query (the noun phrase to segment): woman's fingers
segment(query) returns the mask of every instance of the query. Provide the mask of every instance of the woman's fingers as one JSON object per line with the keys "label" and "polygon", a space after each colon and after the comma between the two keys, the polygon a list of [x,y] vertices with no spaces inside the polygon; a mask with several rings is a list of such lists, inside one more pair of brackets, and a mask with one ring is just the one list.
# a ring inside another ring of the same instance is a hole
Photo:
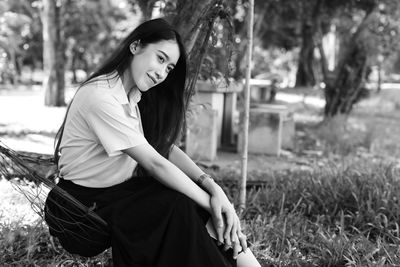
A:
{"label": "woman's fingers", "polygon": [[223,232],[223,225],[224,225],[222,216],[221,211],[221,206],[217,204],[213,204],[211,205],[212,211],[212,217],[215,229],[217,233],[217,237],[219,242],[222,243],[224,243]]}
{"label": "woman's fingers", "polygon": [[232,248],[233,250],[233,258],[236,259],[239,253],[242,249],[241,245],[240,244],[237,239],[235,240],[234,240]]}
{"label": "woman's fingers", "polygon": [[225,251],[227,251],[230,247],[231,249],[231,246],[225,243],[223,249]]}
{"label": "woman's fingers", "polygon": [[240,244],[244,252],[247,250],[247,239],[246,235],[243,234],[242,231],[240,223],[240,221],[239,217],[236,216],[237,222],[238,222],[237,227],[237,232],[236,232],[238,237],[238,241]]}
{"label": "woman's fingers", "polygon": [[235,213],[234,220],[234,221],[231,232],[230,233],[230,237],[233,243],[233,241],[238,241],[238,233],[239,221],[236,215]]}
{"label": "woman's fingers", "polygon": [[239,242],[238,242],[243,250],[244,253],[247,249],[247,239],[246,235],[245,235],[240,231],[239,230],[238,235]]}
{"label": "woman's fingers", "polygon": [[226,224],[224,236],[225,244],[227,244],[229,246],[233,245],[232,244],[232,240],[231,235],[235,221],[234,220],[234,214],[231,212],[229,211],[225,213],[226,217]]}

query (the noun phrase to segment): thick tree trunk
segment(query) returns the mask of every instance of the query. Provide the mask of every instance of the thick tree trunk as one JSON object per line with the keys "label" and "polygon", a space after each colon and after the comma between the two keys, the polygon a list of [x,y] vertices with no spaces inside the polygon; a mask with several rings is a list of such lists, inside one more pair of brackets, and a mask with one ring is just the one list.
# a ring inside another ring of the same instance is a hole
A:
{"label": "thick tree trunk", "polygon": [[44,71],[45,77],[43,83],[45,90],[45,106],[61,106],[65,105],[64,86],[65,88],[64,67],[64,51],[61,38],[60,15],[60,7],[56,7],[56,1],[52,0],[43,0],[42,25],[43,23],[43,55]]}
{"label": "thick tree trunk", "polygon": [[325,94],[326,104],[324,113],[326,118],[332,117],[339,114],[349,114],[353,107],[353,105],[359,101],[365,93],[364,83],[363,82],[365,78],[367,58],[367,53],[362,44],[353,44],[349,49],[348,56],[339,70],[336,78],[333,84],[328,83],[325,89]]}

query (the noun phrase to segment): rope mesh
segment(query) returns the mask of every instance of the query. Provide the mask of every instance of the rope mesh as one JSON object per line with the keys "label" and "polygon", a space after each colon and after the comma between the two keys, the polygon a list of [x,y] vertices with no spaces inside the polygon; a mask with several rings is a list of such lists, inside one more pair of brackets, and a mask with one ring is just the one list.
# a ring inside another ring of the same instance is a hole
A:
{"label": "rope mesh", "polygon": [[[108,236],[107,223],[90,208],[88,208],[67,192],[56,185],[58,171],[52,157],[34,156],[19,152],[13,150],[0,141],[0,178],[10,181],[15,189],[26,197],[30,203],[32,208],[37,214],[48,222],[50,233],[68,235],[72,238],[83,240],[87,240],[95,234],[101,236]],[[50,203],[57,208],[57,215],[48,208],[45,215],[45,202],[51,189],[56,198],[62,201],[54,201],[54,198],[48,198],[48,204]],[[63,217],[59,216],[62,211]],[[94,239],[89,241],[96,242]],[[30,186],[25,185],[30,184]]]}

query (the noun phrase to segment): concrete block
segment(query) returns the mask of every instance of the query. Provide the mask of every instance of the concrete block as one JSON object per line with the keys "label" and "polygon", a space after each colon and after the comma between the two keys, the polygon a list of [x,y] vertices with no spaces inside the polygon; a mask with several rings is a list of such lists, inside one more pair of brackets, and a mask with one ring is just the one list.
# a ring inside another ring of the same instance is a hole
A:
{"label": "concrete block", "polygon": [[217,145],[219,148],[221,144],[221,140],[223,121],[223,117],[224,99],[224,95],[220,93],[209,91],[199,91],[194,95],[193,100],[193,104],[196,105],[202,105],[204,109],[214,110],[217,112],[217,116],[215,122],[216,122],[215,126],[217,131]]}
{"label": "concrete block", "polygon": [[186,154],[194,160],[198,160],[213,161],[216,157],[218,141],[218,137],[217,122],[218,114],[217,110],[204,108],[204,106],[199,106],[193,110],[188,121],[188,125],[186,135]]}
{"label": "concrete block", "polygon": [[[289,111],[287,107],[280,105],[268,105],[259,105],[250,109],[248,136],[248,152],[258,154],[269,154],[279,156],[282,148],[289,149],[294,148],[294,122],[292,114]],[[242,151],[243,141],[243,134],[241,130],[239,134],[238,143],[238,151]]]}
{"label": "concrete block", "polygon": [[233,82],[228,85],[222,82],[216,83],[212,83],[208,81],[197,81],[196,86],[196,93],[192,99],[192,105],[196,106],[200,105],[204,106],[208,109],[212,109],[217,110],[217,148],[232,146],[235,142],[233,130],[234,124],[234,114],[236,107],[237,92],[241,91],[241,84],[235,83]]}

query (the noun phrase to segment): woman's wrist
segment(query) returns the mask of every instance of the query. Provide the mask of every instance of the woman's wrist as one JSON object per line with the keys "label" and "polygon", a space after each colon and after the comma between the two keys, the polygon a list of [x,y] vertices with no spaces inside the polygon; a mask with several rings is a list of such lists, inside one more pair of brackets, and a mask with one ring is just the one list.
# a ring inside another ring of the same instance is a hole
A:
{"label": "woman's wrist", "polygon": [[213,178],[209,175],[205,173],[204,173],[198,177],[196,181],[197,184],[211,195],[215,195],[217,192],[219,188],[218,184],[216,184]]}

